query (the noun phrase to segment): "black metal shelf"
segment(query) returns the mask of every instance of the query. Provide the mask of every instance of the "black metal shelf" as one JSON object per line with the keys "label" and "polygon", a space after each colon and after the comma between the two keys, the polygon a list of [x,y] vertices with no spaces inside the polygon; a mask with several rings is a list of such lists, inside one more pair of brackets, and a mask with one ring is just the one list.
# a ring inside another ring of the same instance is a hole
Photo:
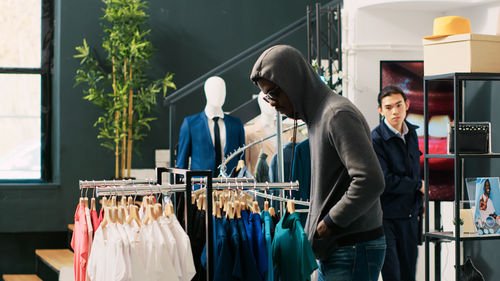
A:
{"label": "black metal shelf", "polygon": [[[441,154],[429,154],[429,140],[428,125],[429,121],[428,106],[428,89],[429,84],[435,81],[449,81],[453,82],[453,95],[454,99],[453,114],[453,119],[457,123],[463,122],[464,108],[463,102],[466,81],[500,81],[500,73],[466,73],[458,72],[437,75],[424,76],[423,80],[424,102],[424,125],[424,138],[425,142],[424,153],[424,172],[426,217],[424,234],[425,240],[425,281],[430,280],[430,252],[429,243],[435,243],[434,260],[435,268],[441,268],[441,242],[484,240],[500,239],[500,234],[481,235],[473,234],[456,235],[452,232],[439,232],[430,230],[428,217],[430,217],[429,210],[429,159],[437,158],[446,159],[454,159],[454,213],[455,219],[460,217],[460,208],[459,204],[462,197],[463,173],[463,159],[491,159],[500,158],[500,153],[474,154],[463,153]],[[460,280],[460,266],[459,268],[461,253],[461,243],[455,243],[455,280]],[[436,201],[434,208],[434,229],[441,229],[440,214],[440,202]],[[434,276],[434,281],[441,281],[441,272],[435,269]],[[459,232],[459,226],[455,226],[455,231]],[[453,137],[457,139],[457,132],[455,131]]]}
{"label": "black metal shelf", "polygon": [[[476,233],[463,233],[465,234],[461,234],[459,239],[460,241],[479,240],[491,240],[498,239],[500,238],[500,234],[494,234],[480,235]],[[450,241],[455,241],[458,239],[457,238],[454,233],[450,231],[451,232],[429,232],[423,235],[430,238],[440,239],[439,241],[445,240]],[[432,240],[431,240],[433,242],[437,242]]]}
{"label": "black metal shelf", "polygon": [[500,73],[461,73],[457,72],[455,73],[451,73],[436,75],[424,76],[424,81],[428,81],[449,80],[455,80],[453,79],[462,80],[475,80],[479,81],[494,80],[499,80],[500,82]]}
{"label": "black metal shelf", "polygon": [[[463,158],[500,158],[500,153],[487,153],[481,154],[463,153],[459,153],[456,157]],[[451,159],[455,158],[455,154],[426,154],[425,157],[430,159],[433,158]]]}

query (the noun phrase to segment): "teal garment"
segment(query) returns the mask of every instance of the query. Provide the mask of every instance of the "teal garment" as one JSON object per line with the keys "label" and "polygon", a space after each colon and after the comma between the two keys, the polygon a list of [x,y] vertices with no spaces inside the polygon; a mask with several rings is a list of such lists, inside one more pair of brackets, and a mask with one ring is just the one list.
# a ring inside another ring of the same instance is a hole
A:
{"label": "teal garment", "polygon": [[266,249],[267,258],[268,264],[268,268],[265,277],[264,281],[274,281],[274,271],[273,267],[272,248],[272,244],[271,229],[273,226],[273,222],[270,214],[267,210],[262,212],[262,216],[264,223],[264,233]]}
{"label": "teal garment", "polygon": [[264,182],[269,181],[269,166],[266,160],[268,156],[267,154],[262,151],[259,155],[255,168],[254,174],[256,182]]}
{"label": "teal garment", "polygon": [[[292,181],[299,181],[299,191],[292,191],[292,197],[304,201],[309,201],[310,195],[311,169],[310,149],[309,144],[309,138],[296,145],[295,149],[294,158],[293,162]],[[300,219],[303,227],[305,226],[307,218],[307,213],[300,213]],[[297,205],[295,209],[302,209],[307,207]]]}
{"label": "teal garment", "polygon": [[311,166],[310,150],[309,143],[309,138],[297,144],[295,150],[293,163],[292,174],[292,181],[299,180],[299,191],[294,191],[293,196],[297,199],[305,201],[308,201],[310,197]]}
{"label": "teal garment", "polygon": [[274,263],[274,270],[276,270],[279,276],[281,281],[301,281],[310,280],[310,277],[314,270],[318,267],[315,256],[313,252],[307,236],[302,227],[299,216],[296,212],[291,214],[286,213],[277,225],[275,229],[275,236],[272,245],[272,255]]}

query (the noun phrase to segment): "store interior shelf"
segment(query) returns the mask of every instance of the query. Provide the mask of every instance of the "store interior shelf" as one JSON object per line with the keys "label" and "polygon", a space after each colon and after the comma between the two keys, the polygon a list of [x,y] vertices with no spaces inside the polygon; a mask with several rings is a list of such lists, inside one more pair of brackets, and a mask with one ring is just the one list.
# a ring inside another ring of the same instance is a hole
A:
{"label": "store interior shelf", "polygon": [[[500,234],[496,234],[480,235],[476,233],[465,233],[459,236],[461,241],[466,240],[481,240],[498,239],[500,236]],[[456,238],[453,232],[449,231],[450,232],[429,232],[424,235],[431,238],[435,238],[443,240],[449,240],[453,241],[457,239]]]}
{"label": "store interior shelf", "polygon": [[[487,158],[500,158],[500,153],[483,153],[479,154],[467,153],[459,153],[459,155],[457,155],[461,158],[472,158],[476,157]],[[453,154],[426,154],[425,157],[428,158],[453,158],[456,156]]]}
{"label": "store interior shelf", "polygon": [[456,79],[461,80],[482,80],[480,81],[489,80],[500,80],[500,74],[498,73],[448,73],[446,74],[434,75],[428,76],[424,76],[424,80],[452,80],[456,78]]}

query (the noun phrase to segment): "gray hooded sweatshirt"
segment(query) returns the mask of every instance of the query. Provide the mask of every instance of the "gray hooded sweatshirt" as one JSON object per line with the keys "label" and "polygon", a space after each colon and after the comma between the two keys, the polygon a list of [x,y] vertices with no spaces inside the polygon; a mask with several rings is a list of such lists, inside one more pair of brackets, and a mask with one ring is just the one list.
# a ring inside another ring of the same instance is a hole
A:
{"label": "gray hooded sweatshirt", "polygon": [[[379,162],[373,149],[369,127],[361,112],[347,99],[335,93],[325,84],[299,51],[292,47],[284,45],[278,45],[270,48],[263,52],[254,65],[250,78],[254,82],[260,78],[264,78],[279,86],[289,98],[294,107],[295,117],[306,122],[310,138],[311,168],[310,208],[305,229],[316,257],[322,260],[330,256],[337,247],[375,239],[383,236],[382,219],[382,212],[379,198],[384,189],[384,178]],[[333,232],[332,236],[319,239],[316,236],[316,227],[322,219]]]}

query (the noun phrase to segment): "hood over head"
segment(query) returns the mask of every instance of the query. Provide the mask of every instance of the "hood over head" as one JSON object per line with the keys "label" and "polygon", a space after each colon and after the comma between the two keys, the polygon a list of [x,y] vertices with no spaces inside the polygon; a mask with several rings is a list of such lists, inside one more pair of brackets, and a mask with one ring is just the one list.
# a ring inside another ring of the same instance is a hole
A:
{"label": "hood over head", "polygon": [[259,78],[263,78],[272,82],[281,88],[286,94],[293,105],[296,118],[309,122],[317,111],[318,106],[326,96],[333,93],[333,92],[321,79],[314,69],[297,49],[287,45],[276,45],[265,50],[256,61],[251,72],[250,79],[255,83]]}

